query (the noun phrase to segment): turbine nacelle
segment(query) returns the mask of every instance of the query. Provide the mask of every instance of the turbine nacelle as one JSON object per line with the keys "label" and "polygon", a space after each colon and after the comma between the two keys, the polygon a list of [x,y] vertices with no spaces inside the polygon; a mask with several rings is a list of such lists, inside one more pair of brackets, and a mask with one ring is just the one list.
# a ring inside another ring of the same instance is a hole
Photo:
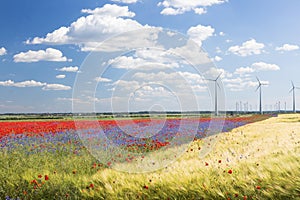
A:
{"label": "turbine nacelle", "polygon": [[256,91],[262,86],[264,86],[269,85],[269,84],[261,82],[258,78],[257,76],[256,78],[258,82],[258,86],[255,91]]}
{"label": "turbine nacelle", "polygon": [[220,86],[218,82],[218,80],[222,74],[221,72],[217,77],[216,79],[207,79],[205,80],[211,81],[216,83],[219,88],[220,88]]}
{"label": "turbine nacelle", "polygon": [[292,87],[289,92],[290,94],[293,90],[297,89],[300,89],[300,87],[296,87],[293,82],[294,81],[291,81]]}

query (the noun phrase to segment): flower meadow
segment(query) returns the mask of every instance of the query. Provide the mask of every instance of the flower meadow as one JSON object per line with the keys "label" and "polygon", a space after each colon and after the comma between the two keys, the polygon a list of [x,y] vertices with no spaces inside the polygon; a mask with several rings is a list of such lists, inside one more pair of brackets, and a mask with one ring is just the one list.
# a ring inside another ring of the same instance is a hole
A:
{"label": "flower meadow", "polygon": [[[226,191],[220,191],[213,188],[209,192],[209,186],[204,183],[199,186],[200,182],[191,176],[195,169],[206,170],[210,167],[215,166],[208,171],[211,177],[217,178],[215,169],[221,170],[226,176],[226,184],[233,184],[233,178],[236,174],[235,169],[229,168],[228,164],[224,165],[229,160],[217,159],[214,164],[208,160],[197,158],[197,154],[203,148],[206,137],[213,135],[210,131],[210,123],[214,120],[218,121],[218,118],[192,118],[185,121],[189,124],[197,124],[197,126],[189,126],[180,127],[181,119],[162,119],[106,120],[93,121],[81,120],[76,122],[71,120],[51,121],[20,121],[0,122],[0,199],[136,199],[196,199],[204,197],[225,199],[235,197],[241,197],[239,193],[230,194]],[[152,153],[168,147],[176,147],[188,143],[183,155],[167,155],[169,159],[177,163],[177,164],[161,165],[156,171],[147,173],[128,173],[114,170],[115,166],[132,163],[136,161],[151,160],[151,167],[155,168],[158,164],[155,159],[151,159]],[[251,123],[267,119],[271,117],[270,115],[255,115],[251,116],[226,118],[221,128],[221,132],[228,132],[235,128]],[[188,166],[183,172],[178,162],[187,166],[194,165],[191,172]],[[94,152],[107,152],[104,157],[95,156]],[[255,192],[263,190],[258,181],[255,186]],[[243,186],[236,186],[235,191],[247,191]],[[105,139],[98,137],[99,126],[103,134]],[[193,164],[192,159],[198,159]],[[248,199],[243,194],[242,199]],[[254,198],[256,193],[251,192]],[[195,130],[188,130],[192,127]],[[204,179],[210,178],[205,176]]]}

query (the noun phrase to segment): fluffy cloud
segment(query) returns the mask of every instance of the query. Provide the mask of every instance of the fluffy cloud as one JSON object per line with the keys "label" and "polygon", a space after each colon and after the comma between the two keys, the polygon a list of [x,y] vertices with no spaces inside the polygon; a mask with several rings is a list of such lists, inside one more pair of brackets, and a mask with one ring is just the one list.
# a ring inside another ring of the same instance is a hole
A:
{"label": "fluffy cloud", "polygon": [[278,47],[275,49],[278,51],[289,51],[298,50],[299,48],[299,46],[297,45],[287,44],[282,45],[284,46]]}
{"label": "fluffy cloud", "polygon": [[187,32],[188,36],[193,40],[199,45],[202,46],[202,42],[212,36],[215,30],[215,29],[210,26],[206,26],[198,25],[199,26],[191,27]]}
{"label": "fluffy cloud", "polygon": [[280,67],[278,65],[274,64],[270,64],[263,62],[255,62],[257,63],[253,63],[251,67],[241,67],[236,69],[234,73],[240,76],[250,76],[248,75],[255,72],[264,71],[276,71],[280,70]]}
{"label": "fluffy cloud", "polygon": [[5,55],[7,54],[7,50],[3,47],[1,47],[0,50],[0,56]]}
{"label": "fluffy cloud", "polygon": [[161,10],[161,14],[164,15],[174,15],[183,14],[185,11],[181,9],[167,8],[165,8],[165,10],[164,8],[162,12]]}
{"label": "fluffy cloud", "polygon": [[14,62],[24,62],[28,63],[35,62],[44,61],[63,62],[68,61],[68,60],[64,55],[63,57],[63,53],[59,50],[51,48],[47,48],[46,50],[42,50],[34,51],[30,50],[26,52],[22,52],[18,54],[14,55]]}
{"label": "fluffy cloud", "polygon": [[107,78],[99,77],[95,78],[95,81],[98,82],[111,82],[112,80]]}
{"label": "fluffy cloud", "polygon": [[46,90],[69,90],[72,88],[69,86],[67,86],[59,84],[52,84],[44,83],[33,80],[24,81],[20,82],[16,82],[12,80],[9,80],[5,81],[0,81],[0,86],[9,87],[17,87],[21,88],[34,87],[44,87],[41,89]]}
{"label": "fluffy cloud", "polygon": [[53,90],[57,91],[64,90],[70,90],[71,88],[70,86],[66,86],[61,84],[49,84],[45,85],[42,89],[45,90]]}
{"label": "fluffy cloud", "polygon": [[85,13],[89,14],[98,15],[104,17],[127,17],[131,18],[135,16],[135,13],[134,13],[130,11],[129,10],[127,6],[122,7],[117,5],[105,4],[104,7],[93,9],[95,10],[88,9],[84,9],[83,8],[82,13]]}
{"label": "fluffy cloud", "polygon": [[257,43],[255,39],[251,39],[251,40],[244,42],[241,46],[235,45],[237,46],[232,46],[227,50],[232,53],[243,57],[255,54],[261,54],[265,45],[262,43]]}
{"label": "fluffy cloud", "polygon": [[76,66],[72,67],[74,66],[69,66],[71,67],[64,67],[56,70],[63,72],[78,72],[79,68]]}
{"label": "fluffy cloud", "polygon": [[132,4],[137,2],[137,0],[111,0],[114,2],[124,3],[128,4]]}
{"label": "fluffy cloud", "polygon": [[[149,70],[158,69],[173,68],[177,68],[179,67],[178,63],[175,62],[165,63],[157,61],[152,61],[154,60],[143,58],[137,57],[128,56],[130,57],[125,56],[121,56],[121,57],[115,59],[109,60],[108,64],[112,67],[114,68],[132,70],[132,69],[141,70]],[[159,59],[159,57],[156,58]]]}
{"label": "fluffy cloud", "polygon": [[210,68],[205,72],[204,76],[205,74],[206,78],[215,79],[221,74],[221,78],[223,79],[224,78],[229,78],[233,76],[231,73],[221,68]]}
{"label": "fluffy cloud", "polygon": [[223,32],[219,32],[220,37],[221,36],[225,36],[225,33]]}
{"label": "fluffy cloud", "polygon": [[[75,44],[79,46],[82,51],[92,51],[96,50],[100,51],[99,49],[96,49],[104,40],[128,31],[138,30],[142,28],[151,28],[147,25],[144,26],[139,23],[131,18],[135,16],[135,13],[129,11],[128,6],[122,6],[107,4],[102,7],[93,10],[87,9],[83,9],[81,13],[88,14],[87,16],[83,16],[79,18],[68,27],[61,27],[54,31],[48,34],[44,37],[36,37],[30,40],[25,41],[28,44]],[[132,41],[132,35],[128,35],[127,40],[122,42],[116,41],[116,46],[121,45],[125,45],[124,43],[130,44],[135,43],[144,44],[145,40],[150,40],[156,38],[147,38],[144,40]],[[111,51],[113,50],[108,48],[109,49],[102,48],[101,51]]]}
{"label": "fluffy cloud", "polygon": [[195,7],[194,12],[199,15],[207,13],[207,10],[203,8],[196,8]]}
{"label": "fluffy cloud", "polygon": [[188,0],[184,1],[176,0],[165,0],[163,1],[158,3],[158,6],[161,6],[165,8],[161,11],[161,14],[166,15],[175,15],[182,14],[189,11],[193,10],[196,14],[202,14],[206,13],[205,7],[214,6],[212,5],[221,4],[227,2],[227,0]]}
{"label": "fluffy cloud", "polygon": [[207,88],[205,84],[206,84],[206,80],[200,75],[195,73],[178,71],[169,73],[170,72],[164,72],[162,71],[158,73],[149,73],[139,72],[133,75],[133,79],[139,82],[154,83],[156,84],[165,86],[170,89],[177,94],[182,95],[184,95],[187,90],[187,92],[190,90],[194,90],[194,92],[202,92],[206,90]]}
{"label": "fluffy cloud", "polygon": [[257,62],[252,64],[253,69],[255,69],[257,71],[276,71],[280,70],[280,67],[278,65],[274,64],[270,64],[262,62]]}
{"label": "fluffy cloud", "polygon": [[216,56],[212,59],[217,62],[218,62],[222,60],[222,58],[218,56]]}
{"label": "fluffy cloud", "polygon": [[9,81],[0,81],[0,86],[4,86],[17,87],[39,87],[47,85],[45,84],[47,83],[38,82],[34,80],[25,81],[21,82],[15,82],[11,80],[7,80]]}
{"label": "fluffy cloud", "polygon": [[250,67],[239,67],[241,68],[237,68],[234,73],[234,74],[243,75],[255,72],[255,69],[254,69]]}
{"label": "fluffy cloud", "polygon": [[57,75],[56,78],[59,79],[63,79],[67,76],[65,75]]}
{"label": "fluffy cloud", "polygon": [[246,79],[236,78],[234,79],[225,79],[221,80],[225,83],[225,87],[229,89],[230,91],[239,92],[237,91],[242,91],[248,88],[252,88],[257,86],[257,82],[253,81],[249,79]]}

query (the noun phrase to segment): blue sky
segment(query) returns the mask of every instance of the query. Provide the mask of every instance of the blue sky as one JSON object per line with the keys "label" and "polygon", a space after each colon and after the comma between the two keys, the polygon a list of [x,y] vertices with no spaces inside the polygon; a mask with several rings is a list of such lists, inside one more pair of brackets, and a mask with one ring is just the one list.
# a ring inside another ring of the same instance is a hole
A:
{"label": "blue sky", "polygon": [[[258,106],[258,95],[255,91],[257,85],[256,76],[269,85],[263,88],[263,110],[274,109],[276,103],[280,100],[282,110],[286,101],[288,110],[292,108],[292,97],[290,91],[292,79],[296,86],[300,86],[300,48],[300,26],[298,25],[300,2],[296,0],[285,1],[257,0],[188,0],[184,1],[170,0],[141,0],[87,1],[73,0],[47,1],[29,0],[31,1],[2,0],[0,8],[0,113],[13,112],[71,112],[73,103],[76,111],[95,109],[100,112],[113,110],[122,111],[133,110],[189,110],[193,109],[208,110],[213,110],[214,88],[212,83],[204,80],[208,78],[213,78],[222,73],[220,81],[220,106],[230,110],[236,110],[236,102],[249,103],[254,111]],[[189,57],[188,52],[181,49],[188,48],[191,52],[190,40],[199,46],[195,55],[191,55],[190,63],[195,64],[192,60],[204,50],[216,68],[203,69],[203,63],[199,64],[200,71],[195,71],[191,65],[185,62],[177,56]],[[137,41],[130,44],[113,43],[114,38],[120,39],[123,35],[130,41]],[[98,59],[92,69],[86,64],[96,55]],[[297,101],[300,110],[300,89]],[[174,34],[163,36],[168,30]],[[132,51],[124,55],[124,48]],[[99,74],[102,69],[106,69],[105,73]],[[159,48],[146,49],[150,46]],[[110,46],[104,50],[105,44]],[[151,34],[154,38],[149,39]],[[125,33],[132,30],[130,34]]]}

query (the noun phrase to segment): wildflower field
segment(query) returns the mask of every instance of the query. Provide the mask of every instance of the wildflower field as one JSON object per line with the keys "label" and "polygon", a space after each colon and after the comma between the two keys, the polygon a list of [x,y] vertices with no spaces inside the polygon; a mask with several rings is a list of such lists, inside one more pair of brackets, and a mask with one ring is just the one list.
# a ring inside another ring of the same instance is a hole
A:
{"label": "wildflower field", "polygon": [[[119,163],[130,163],[136,160],[142,160],[152,154],[145,154],[167,147],[171,144],[180,121],[179,119],[167,119],[164,126],[158,135],[146,137],[124,137],[119,127],[128,130],[137,125],[143,126],[151,123],[146,119],[124,120],[117,121],[111,120],[99,120],[98,122],[109,138],[131,154],[125,155],[115,155],[104,161],[93,157],[78,135],[78,129],[74,121],[61,120],[37,121],[18,121],[0,122],[0,199],[300,199],[300,115],[281,115],[277,117],[266,115],[252,115],[254,116],[234,117],[226,118],[221,133],[213,136],[206,136],[211,121],[216,119],[207,118],[195,119],[188,119],[190,123],[199,123],[195,137],[184,153],[171,164],[153,172],[145,173],[128,173],[115,170],[113,166]],[[217,138],[217,142],[207,156],[199,156],[204,146],[208,145],[211,137]],[[82,121],[82,128],[89,134],[93,135],[93,128],[88,121]],[[158,119],[151,122],[154,127],[162,121]],[[183,135],[190,130],[184,130]]]}

